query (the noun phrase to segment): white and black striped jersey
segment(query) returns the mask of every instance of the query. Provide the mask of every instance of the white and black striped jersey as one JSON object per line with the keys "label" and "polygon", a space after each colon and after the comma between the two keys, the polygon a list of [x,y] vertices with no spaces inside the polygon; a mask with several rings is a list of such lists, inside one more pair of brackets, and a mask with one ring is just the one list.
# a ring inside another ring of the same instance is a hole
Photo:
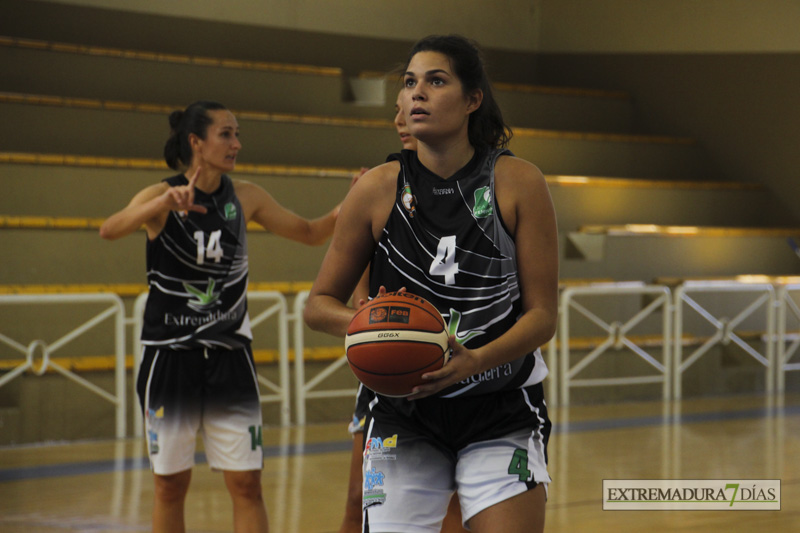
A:
{"label": "white and black striped jersey", "polygon": [[[404,150],[391,156],[387,160],[399,160],[401,167],[397,182],[396,200],[371,263],[370,294],[374,296],[382,284],[390,291],[405,287],[410,292],[429,300],[441,313],[459,342],[470,348],[480,347],[500,336],[517,321],[522,312],[515,243],[504,226],[494,195],[494,167],[499,156],[512,155],[507,149],[477,153],[467,165],[450,178],[443,179],[426,169],[419,161],[415,151]],[[441,392],[439,396],[477,395],[500,390],[514,389],[541,382],[548,373],[539,349],[509,363],[472,377]]]}
{"label": "white and black striped jersey", "polygon": [[[252,338],[247,308],[248,264],[245,223],[241,205],[235,194],[232,180],[224,174],[219,188],[210,195],[195,188],[195,203],[207,207],[207,214],[192,212],[184,214],[173,211],[169,213],[165,227],[157,238],[147,243],[146,257],[149,294],[145,311],[142,344],[149,346],[163,346],[175,349],[217,348],[232,349],[249,345]],[[181,174],[164,180],[171,186],[188,185],[188,178]]]}

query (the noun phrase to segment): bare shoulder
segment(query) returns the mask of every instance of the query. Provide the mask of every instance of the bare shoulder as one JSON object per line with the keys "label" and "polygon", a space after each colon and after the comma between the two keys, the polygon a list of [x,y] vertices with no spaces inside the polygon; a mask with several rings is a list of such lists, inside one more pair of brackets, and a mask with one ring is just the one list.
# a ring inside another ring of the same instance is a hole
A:
{"label": "bare shoulder", "polygon": [[251,192],[255,190],[262,190],[264,189],[252,182],[244,180],[238,179],[231,179],[234,189],[235,193],[238,195],[243,192]]}
{"label": "bare shoulder", "polygon": [[272,196],[263,188],[255,183],[244,180],[232,179],[235,194],[244,209],[245,220],[249,222],[252,218],[254,212],[263,208],[272,208],[276,202]]}
{"label": "bare shoulder", "polygon": [[503,156],[498,159],[495,169],[495,196],[505,224],[513,236],[516,234],[517,225],[520,219],[527,218],[526,214],[534,213],[539,216],[552,212],[552,202],[547,184],[544,176],[537,166],[523,159],[510,156]]}
{"label": "bare shoulder", "polygon": [[163,181],[156,183],[148,186],[138,192],[133,198],[130,203],[132,205],[145,203],[163,194],[170,188],[169,184]]}
{"label": "bare shoulder", "polygon": [[393,190],[400,170],[400,163],[396,161],[392,161],[380,165],[371,169],[361,176],[354,187],[354,189],[360,185],[364,189],[374,193],[389,189]]}
{"label": "bare shoulder", "polygon": [[388,162],[371,169],[358,179],[346,197],[342,205],[337,226],[347,227],[350,232],[355,228],[367,226],[371,228],[373,239],[377,242],[388,218],[395,200],[397,178],[400,168],[399,162]]}
{"label": "bare shoulder", "polygon": [[495,187],[498,200],[506,200],[515,204],[524,199],[527,203],[531,197],[549,196],[548,188],[545,177],[537,166],[523,159],[510,156],[503,156],[498,159],[495,169]]}
{"label": "bare shoulder", "polygon": [[496,179],[506,182],[515,186],[529,186],[534,183],[545,184],[545,179],[540,169],[532,163],[526,160],[512,156],[502,156],[498,158],[495,168],[495,175]]}
{"label": "bare shoulder", "polygon": [[358,179],[347,196],[342,208],[346,208],[347,204],[356,204],[358,208],[363,210],[365,206],[376,207],[376,203],[380,204],[393,201],[398,173],[401,165],[397,162],[388,162],[373,168],[368,171]]}

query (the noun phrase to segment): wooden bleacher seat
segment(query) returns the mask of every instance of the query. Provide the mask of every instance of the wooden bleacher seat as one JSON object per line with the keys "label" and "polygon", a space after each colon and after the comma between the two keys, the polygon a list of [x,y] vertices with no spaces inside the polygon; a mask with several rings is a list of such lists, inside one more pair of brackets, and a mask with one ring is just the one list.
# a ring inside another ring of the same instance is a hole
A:
{"label": "wooden bleacher seat", "polygon": [[[39,124],[36,141],[68,154],[87,155],[85,145],[89,144],[97,157],[148,157],[158,152],[153,147],[163,135],[164,123],[169,112],[185,104],[175,104],[95,99],[24,93],[0,92],[0,106],[7,118],[8,128],[16,133],[0,137],[7,151],[23,152],[36,144],[25,128],[26,124]],[[390,114],[385,118],[362,118],[238,109],[232,107],[247,135],[242,141],[258,149],[242,150],[242,163],[263,163],[324,166],[359,166],[374,159],[376,153],[390,153],[398,149]],[[698,163],[696,148],[690,139],[661,136],[571,131],[525,127],[516,127],[510,147],[519,156],[536,162],[543,168],[564,174],[670,178],[677,175],[692,176],[694,165]],[[60,134],[79,110],[91,126],[80,139]],[[347,139],[349,150],[332,150],[330,138]],[[597,153],[606,153],[604,166],[587,166]],[[275,143],[276,138],[283,138],[283,142]]]}
{"label": "wooden bleacher seat", "polygon": [[[128,79],[130,68],[121,67],[118,58],[150,65],[152,69],[181,68],[196,74],[206,72],[209,77],[202,82],[208,91],[216,91],[213,80],[237,72],[248,72],[264,75],[261,89],[253,95],[237,91],[237,84],[227,84],[224,101],[233,108],[257,108],[267,100],[273,112],[306,111],[383,118],[391,115],[398,86],[397,76],[378,71],[361,71],[356,77],[387,78],[383,106],[348,106],[348,100],[339,96],[347,90],[348,78],[341,67],[322,66],[193,55],[168,52],[157,52],[6,36],[0,36],[0,55],[16,67],[8,70],[13,79],[6,82],[17,91],[37,93],[57,85],[62,96],[137,99],[143,95],[135,80]],[[514,116],[514,126],[564,130],[581,130],[627,133],[632,130],[631,97],[626,92],[499,82],[495,84],[498,100],[508,116]],[[296,87],[290,91],[282,90],[284,85],[313,82],[321,90],[311,99],[307,94],[310,87]],[[68,72],[56,68],[65,54],[78,60]],[[102,84],[81,81],[98,71],[108,72]]]}
{"label": "wooden bleacher seat", "polygon": [[588,234],[599,234],[611,236],[653,236],[676,237],[701,237],[705,236],[718,237],[790,237],[800,235],[800,228],[796,227],[708,227],[686,226],[669,226],[650,224],[628,224],[624,225],[586,225],[579,228],[580,232]]}

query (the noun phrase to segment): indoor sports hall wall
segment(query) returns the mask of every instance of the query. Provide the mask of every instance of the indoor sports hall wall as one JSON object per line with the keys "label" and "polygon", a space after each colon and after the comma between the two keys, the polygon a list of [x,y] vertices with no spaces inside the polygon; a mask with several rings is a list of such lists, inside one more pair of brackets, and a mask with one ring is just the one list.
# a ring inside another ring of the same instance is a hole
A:
{"label": "indoor sports hall wall", "polygon": [[[711,155],[732,178],[759,181],[775,191],[786,209],[794,210],[800,199],[793,172],[800,162],[792,140],[800,135],[800,110],[794,101],[800,75],[800,4],[792,0],[708,0],[701,2],[646,0],[460,0],[387,2],[370,0],[343,0],[334,2],[262,0],[220,1],[56,0],[65,5],[107,8],[141,14],[154,14],[265,27],[287,32],[285,43],[298,43],[282,48],[279,42],[264,42],[263,47],[248,34],[230,33],[229,41],[252,42],[262,55],[278,48],[285,60],[357,68],[385,69],[401,59],[409,43],[429,33],[454,32],[471,36],[487,47],[493,72],[525,82],[556,82],[628,90],[636,95],[641,126],[652,131],[694,136],[709,147]],[[180,28],[174,28],[175,37],[192,41],[197,51],[209,44],[181,35]],[[350,36],[337,42],[341,46],[329,46],[313,34],[322,34],[327,38]],[[216,39],[211,47],[218,49],[235,45]],[[101,27],[85,28],[86,33],[103,32]],[[136,35],[134,39],[145,41],[156,35]],[[159,32],[158,39],[169,40],[169,32]],[[297,41],[299,33],[309,32],[308,38]]]}
{"label": "indoor sports hall wall", "polygon": [[55,0],[60,3],[81,6],[106,8],[133,12],[257,26],[279,29],[404,41],[413,41],[430,33],[453,32],[468,35],[488,46],[511,50],[530,51],[536,49],[538,37],[538,13],[541,0],[437,0],[433,2],[426,0],[389,1],[385,0],[341,0],[329,1],[307,0],[172,0],[165,2],[158,0]]}
{"label": "indoor sports hall wall", "polygon": [[304,31],[408,41],[430,33],[456,32],[471,36],[487,47],[530,52],[602,52],[625,53],[658,52],[800,52],[800,37],[795,30],[800,8],[794,0],[706,0],[702,2],[646,0],[440,0],[433,2],[422,0],[407,0],[400,2],[373,0],[337,0],[332,2],[265,0],[174,0],[167,2],[156,0],[50,0],[62,4],[110,9]]}
{"label": "indoor sports hall wall", "polygon": [[800,163],[794,140],[800,136],[800,110],[794,101],[800,78],[800,34],[795,30],[800,20],[800,4],[791,0],[769,0],[758,2],[743,0],[715,0],[699,2],[645,0],[641,1],[543,0],[540,11],[539,74],[554,83],[587,85],[599,88],[627,87],[636,95],[638,118],[643,129],[693,136],[701,141],[727,177],[763,183],[777,193],[784,209],[800,218],[800,189],[796,184],[796,169]]}

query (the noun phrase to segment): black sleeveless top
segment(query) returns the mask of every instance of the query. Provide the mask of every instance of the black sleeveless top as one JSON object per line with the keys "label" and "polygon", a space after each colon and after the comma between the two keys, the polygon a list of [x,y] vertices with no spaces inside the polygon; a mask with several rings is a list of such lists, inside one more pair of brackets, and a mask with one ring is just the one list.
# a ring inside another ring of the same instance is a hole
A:
{"label": "black sleeveless top", "polygon": [[[469,348],[479,347],[499,337],[517,321],[522,311],[514,241],[503,224],[494,195],[494,167],[499,156],[512,155],[508,150],[493,150],[476,154],[468,164],[448,179],[442,179],[420,164],[415,151],[404,150],[387,159],[400,161],[401,169],[398,175],[396,200],[371,263],[370,294],[375,295],[382,284],[391,292],[405,286],[408,291],[429,300],[441,313],[459,342]],[[472,377],[441,392],[442,397],[473,395],[528,386],[542,381],[548,373],[539,349],[511,362]]]}
{"label": "black sleeveless top", "polygon": [[[220,187],[210,195],[195,188],[195,203],[208,208],[207,214],[192,212],[184,215],[174,211],[169,213],[165,227],[156,239],[147,242],[146,257],[149,292],[144,318],[142,344],[149,346],[162,346],[174,349],[218,348],[231,349],[247,346],[252,338],[247,308],[248,264],[244,215],[230,178],[223,174]],[[171,186],[188,185],[188,179],[182,174],[163,180]]]}

